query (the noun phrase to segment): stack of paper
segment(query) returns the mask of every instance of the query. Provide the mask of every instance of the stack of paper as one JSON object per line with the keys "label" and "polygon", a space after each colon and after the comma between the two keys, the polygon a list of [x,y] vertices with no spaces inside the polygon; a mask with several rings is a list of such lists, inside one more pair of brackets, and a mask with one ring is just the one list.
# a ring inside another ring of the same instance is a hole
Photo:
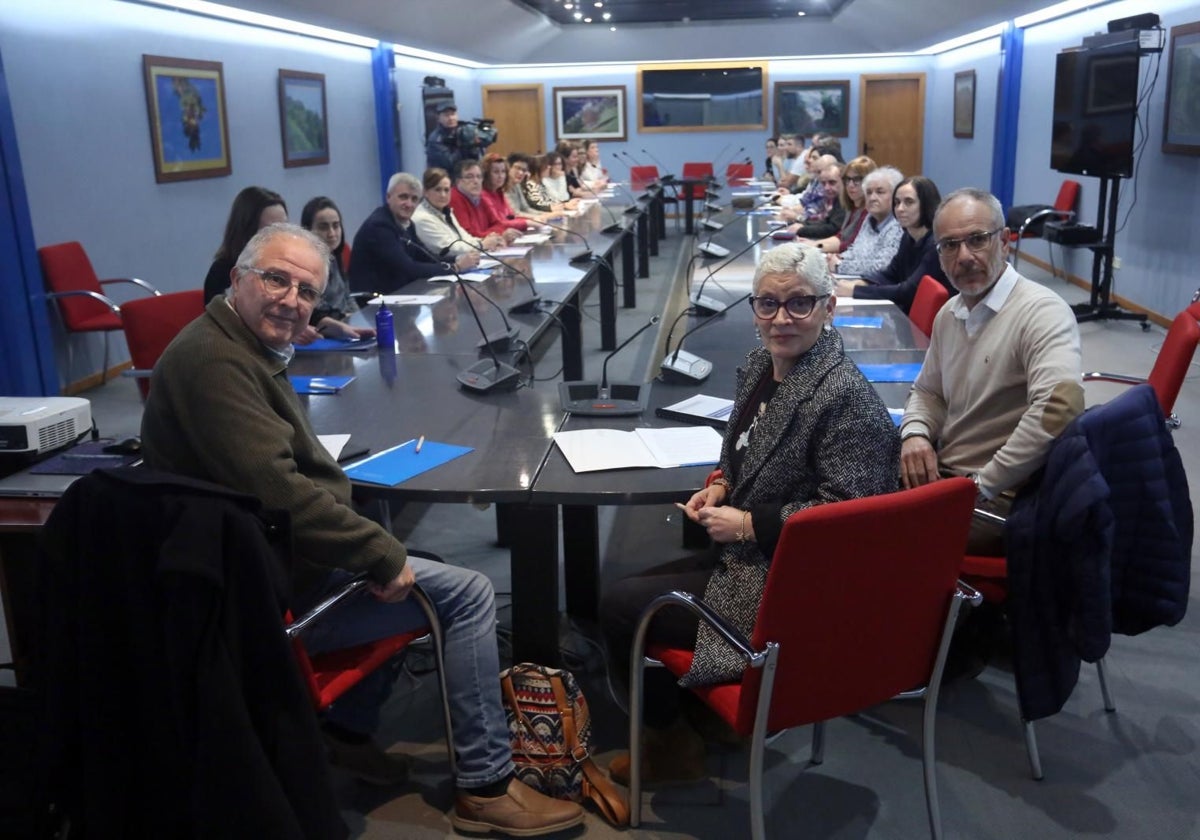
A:
{"label": "stack of paper", "polygon": [[488,251],[488,253],[494,257],[523,257],[527,255],[532,247],[528,245],[514,245]]}
{"label": "stack of paper", "polygon": [[369,305],[380,305],[385,304],[390,306],[405,305],[430,305],[438,302],[443,299],[444,295],[419,295],[412,294],[408,295],[386,295],[378,296],[368,301]]}
{"label": "stack of paper", "polygon": [[530,234],[526,234],[514,240],[514,245],[537,245],[545,242],[551,237],[546,233],[534,233]]}
{"label": "stack of paper", "polygon": [[734,404],[733,400],[700,394],[671,405],[657,408],[655,412],[657,416],[689,422],[697,422],[724,428],[727,423]]}
{"label": "stack of paper", "polygon": [[[458,275],[463,281],[474,282],[484,282],[490,278],[490,273],[485,271],[473,271],[471,272],[463,272]],[[434,276],[429,278],[429,282],[455,282],[456,276],[451,274]]]}
{"label": "stack of paper", "polygon": [[667,468],[714,464],[719,462],[722,438],[714,429],[708,426],[674,428],[643,428],[632,431],[621,431],[609,429],[594,429],[554,433],[555,442],[574,471],[578,473],[614,469],[645,467]]}

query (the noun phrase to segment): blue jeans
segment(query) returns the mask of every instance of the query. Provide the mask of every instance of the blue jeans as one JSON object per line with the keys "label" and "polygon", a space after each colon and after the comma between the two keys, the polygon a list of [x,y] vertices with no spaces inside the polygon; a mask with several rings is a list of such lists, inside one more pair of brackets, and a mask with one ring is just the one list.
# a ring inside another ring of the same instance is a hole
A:
{"label": "blue jeans", "polygon": [[[418,583],[433,604],[443,628],[446,683],[460,788],[479,787],[502,779],[513,771],[508,727],[501,703],[494,597],[491,582],[481,573],[409,554],[407,561]],[[412,598],[399,603],[381,603],[365,591],[357,594],[303,634],[306,647],[314,653],[349,647],[415,629],[427,623],[421,609]],[[326,713],[326,719],[352,732],[371,733],[378,724],[381,706],[389,694],[399,667],[384,666],[339,698]],[[333,570],[325,592],[339,589],[352,575],[342,570]]]}

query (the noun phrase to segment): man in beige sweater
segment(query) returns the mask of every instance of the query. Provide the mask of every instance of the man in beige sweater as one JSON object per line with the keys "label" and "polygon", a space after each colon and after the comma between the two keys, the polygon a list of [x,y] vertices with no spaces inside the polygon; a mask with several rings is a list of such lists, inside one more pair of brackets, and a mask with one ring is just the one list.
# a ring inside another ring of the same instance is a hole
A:
{"label": "man in beige sweater", "polygon": [[[1019,275],[1006,261],[1008,234],[1001,205],[994,196],[981,190],[963,189],[946,197],[932,222],[941,266],[959,294],[944,305],[936,317],[925,362],[907,402],[901,426],[901,478],[906,487],[919,486],[946,475],[969,475],[976,481],[983,506],[1005,516],[1015,493],[1044,462],[1053,441],[1083,408],[1080,342],[1075,316],[1059,295]],[[969,554],[1004,555],[1001,529],[975,521],[968,545]]]}

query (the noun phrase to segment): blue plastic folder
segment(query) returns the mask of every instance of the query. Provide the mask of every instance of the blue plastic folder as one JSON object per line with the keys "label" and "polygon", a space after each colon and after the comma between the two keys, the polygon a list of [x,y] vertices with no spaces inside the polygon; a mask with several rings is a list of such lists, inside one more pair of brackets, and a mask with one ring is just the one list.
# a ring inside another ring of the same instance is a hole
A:
{"label": "blue plastic folder", "polygon": [[354,380],[355,376],[307,376],[291,375],[289,380],[297,394],[313,394],[317,395],[336,394]]}
{"label": "blue plastic folder", "polygon": [[884,320],[881,316],[863,316],[835,315],[833,321],[833,325],[838,328],[882,328]]}
{"label": "blue plastic folder", "polygon": [[294,345],[296,352],[301,353],[305,352],[356,351],[363,351],[368,350],[375,346],[376,340],[372,337],[351,340],[323,338],[314,341],[306,345]]}
{"label": "blue plastic folder", "polygon": [[858,364],[860,370],[869,382],[886,383],[902,383],[915,381],[921,369],[921,363],[893,363],[891,364]]}
{"label": "blue plastic folder", "polygon": [[426,440],[418,454],[416,450],[417,440],[410,440],[404,443],[374,455],[346,468],[345,472],[352,480],[385,486],[393,486],[473,451],[473,448]]}

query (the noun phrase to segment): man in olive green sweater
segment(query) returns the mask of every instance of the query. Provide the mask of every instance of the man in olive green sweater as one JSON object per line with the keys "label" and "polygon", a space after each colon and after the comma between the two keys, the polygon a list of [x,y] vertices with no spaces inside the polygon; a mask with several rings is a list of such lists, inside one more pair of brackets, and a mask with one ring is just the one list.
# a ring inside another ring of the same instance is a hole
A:
{"label": "man in olive green sweater", "polygon": [[[303,330],[326,285],[329,253],[319,239],[299,227],[276,224],[259,232],[245,248],[231,274],[230,292],[211,301],[203,315],[180,332],[156,365],[142,426],[144,458],[153,467],[216,483],[259,497],[266,506],[291,513],[296,561],[291,573],[297,603],[311,603],[358,571],[369,575],[372,595],[349,603],[336,621],[326,622],[305,639],[312,651],[339,649],[421,627],[424,614],[407,596],[417,582],[435,606],[445,630],[446,677],[458,771],[456,799],[450,819],[456,828],[530,836],[561,830],[583,821],[579,805],[548,798],[520,783],[513,774],[509,736],[499,692],[494,596],[490,581],[479,573],[407,554],[405,547],[380,525],[358,514],[352,507],[349,480],[320,444],[286,376],[294,338]],[[367,781],[389,785],[403,779],[408,765],[404,757],[382,752],[370,739],[395,671],[383,667],[348,692],[327,712],[324,724],[332,761]]]}

